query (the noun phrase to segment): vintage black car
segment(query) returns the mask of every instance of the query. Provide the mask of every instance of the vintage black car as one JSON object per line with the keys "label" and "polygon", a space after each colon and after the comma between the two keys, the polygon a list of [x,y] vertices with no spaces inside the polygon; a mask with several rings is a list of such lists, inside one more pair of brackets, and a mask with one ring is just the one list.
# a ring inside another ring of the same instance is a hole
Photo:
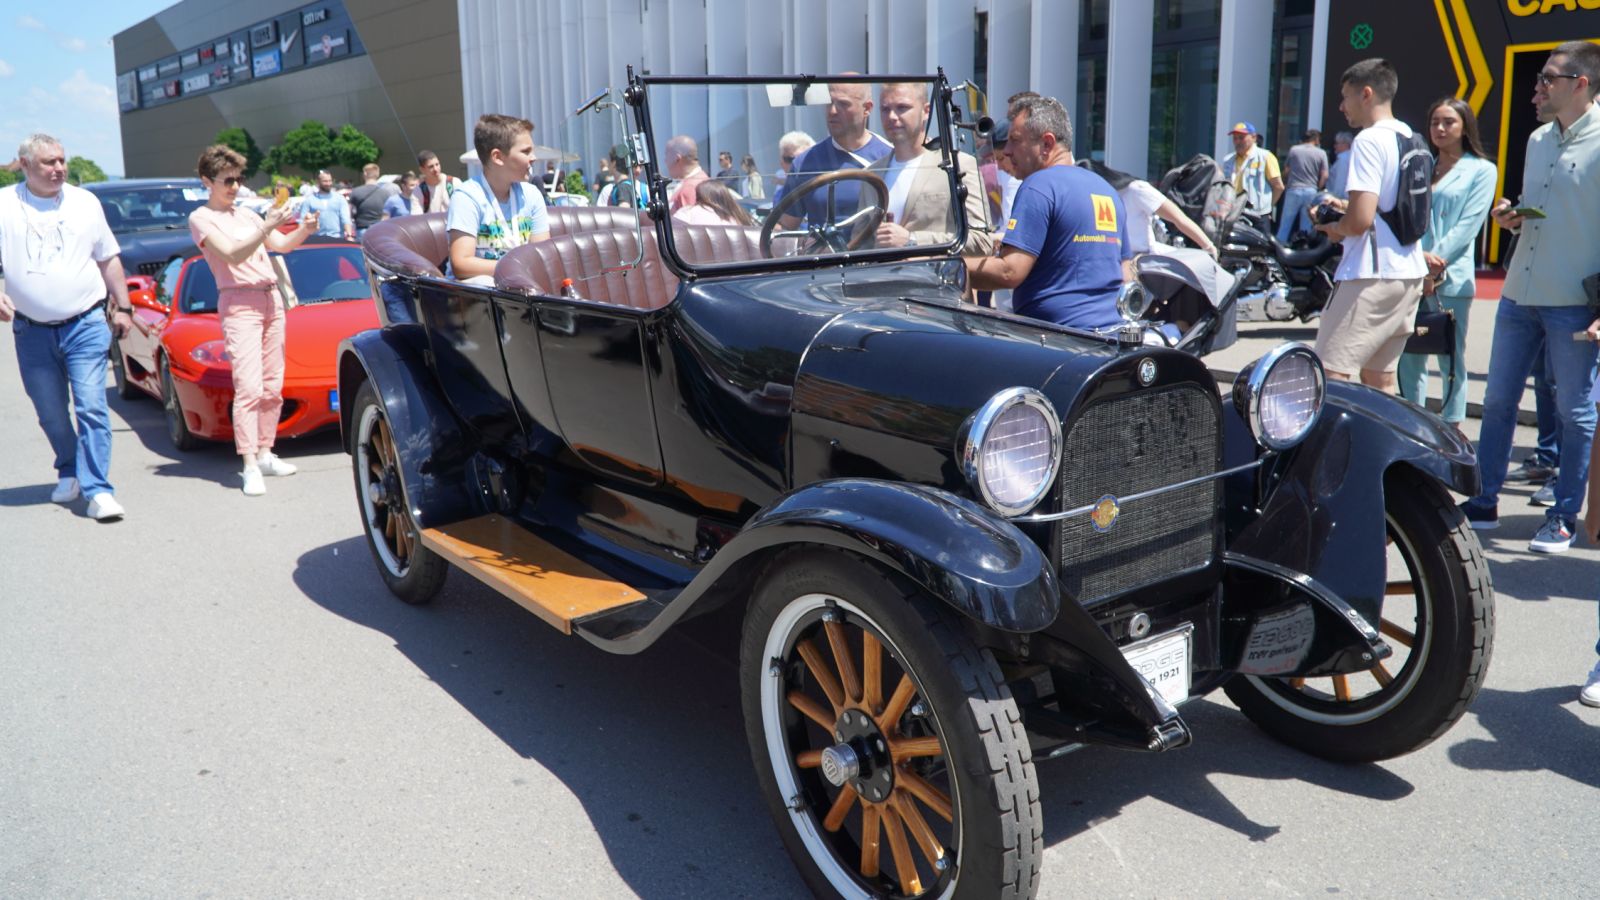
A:
{"label": "vintage black car", "polygon": [[158,277],[172,260],[185,258],[198,252],[189,230],[188,213],[206,202],[208,191],[197,177],[147,178],[100,182],[85,185],[100,201],[108,223],[120,246],[120,258],[127,273]]}
{"label": "vintage black car", "polygon": [[[667,215],[671,188],[657,162],[674,132],[702,129],[827,132],[832,93],[883,89],[865,77],[679,78],[632,75],[625,93],[594,104],[599,118],[633,116],[623,136],[650,168],[652,209],[552,209],[551,239],[515,248],[497,264],[494,286],[448,280],[443,217],[414,216],[375,225],[364,242],[385,325],[341,346],[339,391],[361,522],[383,579],[402,601],[427,603],[456,566],[558,627],[612,653],[639,653],[684,619],[716,609],[743,617],[740,675],[751,756],[783,840],[813,890],[844,896],[1030,897],[1038,888],[1043,832],[1035,763],[1090,744],[1161,753],[1191,742],[1180,704],[1220,687],[1265,731],[1312,754],[1345,762],[1385,759],[1428,744],[1461,716],[1483,682],[1493,635],[1493,593],[1481,549],[1447,492],[1474,493],[1479,480],[1472,448],[1425,410],[1361,386],[1324,382],[1319,360],[1305,346],[1284,345],[1221,386],[1195,354],[1145,344],[1136,321],[1108,335],[1076,331],[966,303],[961,248],[973,224],[953,199],[939,240],[879,247],[889,190],[874,168],[814,172],[779,199],[761,226],[686,223]],[[942,76],[901,77],[931,99],[922,187],[958,199],[971,120]]]}

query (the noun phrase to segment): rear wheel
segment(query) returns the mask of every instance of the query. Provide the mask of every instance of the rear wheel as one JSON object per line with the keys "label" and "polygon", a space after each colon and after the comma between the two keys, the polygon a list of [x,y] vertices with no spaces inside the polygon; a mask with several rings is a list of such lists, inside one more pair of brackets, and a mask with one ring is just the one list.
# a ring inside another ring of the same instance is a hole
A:
{"label": "rear wheel", "polygon": [[741,678],[746,729],[761,786],[785,844],[810,887],[822,896],[1022,898],[1035,895],[1042,856],[1042,827],[1036,775],[1017,708],[992,656],[972,643],[946,608],[861,561],[838,551],[806,550],[784,555],[765,578],[747,614],[741,651]]}
{"label": "rear wheel", "polygon": [[363,384],[356,394],[352,421],[356,423],[355,438],[352,455],[356,495],[366,536],[380,573],[390,591],[408,604],[426,604],[438,593],[448,572],[448,562],[422,545],[405,497],[399,469],[399,457],[383,411],[370,381]]}
{"label": "rear wheel", "polygon": [[163,356],[160,365],[160,376],[165,419],[170,438],[175,448],[180,451],[190,451],[198,445],[199,440],[188,428],[182,406],[176,391],[169,363]]}
{"label": "rear wheel", "polygon": [[1337,761],[1366,762],[1390,758],[1416,750],[1443,734],[1461,717],[1483,683],[1491,655],[1494,625],[1493,590],[1481,546],[1457,507],[1438,485],[1411,472],[1399,472],[1386,484],[1387,586],[1379,630],[1396,653],[1363,672],[1319,678],[1235,677],[1226,684],[1226,693],[1252,721],[1275,738],[1312,754]]}

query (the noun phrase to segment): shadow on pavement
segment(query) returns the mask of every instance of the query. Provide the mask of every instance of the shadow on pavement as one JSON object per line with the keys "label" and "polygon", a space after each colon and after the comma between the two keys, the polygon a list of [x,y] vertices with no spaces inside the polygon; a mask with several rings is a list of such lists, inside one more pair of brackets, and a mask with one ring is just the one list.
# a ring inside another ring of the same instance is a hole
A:
{"label": "shadow on pavement", "polygon": [[460,571],[452,571],[443,590],[429,606],[409,606],[394,598],[382,583],[364,538],[357,537],[312,550],[299,558],[293,579],[306,596],[332,613],[389,636],[397,650],[517,754],[553,774],[581,802],[617,873],[641,896],[700,896],[711,878],[719,896],[776,897],[805,896],[759,796],[743,731],[736,666],[675,632],[639,656],[613,656],[558,631]]}
{"label": "shadow on pavement", "polygon": [[1469,710],[1493,738],[1467,740],[1448,748],[1450,761],[1463,768],[1503,772],[1548,771],[1594,788],[1600,788],[1600,759],[1593,753],[1600,716],[1578,705],[1577,695],[1581,682],[1577,680],[1572,684],[1520,692],[1483,688]]}
{"label": "shadow on pavement", "polygon": [[[143,395],[127,401],[108,390],[107,398],[111,410],[127,424],[127,428],[113,426],[114,442],[116,433],[131,432],[152,454],[168,461],[152,467],[150,471],[159,476],[189,478],[213,482],[232,491],[239,487],[240,462],[231,442],[201,441],[196,450],[178,451],[169,437],[163,408],[158,401]],[[337,429],[299,438],[280,440],[274,448],[279,455],[290,460],[300,456],[335,453],[342,450]]]}
{"label": "shadow on pavement", "polygon": [[1415,788],[1406,780],[1377,765],[1351,765],[1328,762],[1277,743],[1256,728],[1236,710],[1200,699],[1183,706],[1184,716],[1197,736],[1193,745],[1173,753],[1151,754],[1092,747],[1039,765],[1047,844],[1060,842],[1118,814],[1126,805],[1149,796],[1255,841],[1267,841],[1280,831],[1280,825],[1252,820],[1213,783],[1213,775],[1228,775],[1260,780],[1303,781],[1334,792],[1380,801],[1395,801],[1410,795]]}
{"label": "shadow on pavement", "polygon": [[42,506],[50,503],[50,496],[57,483],[53,480],[49,482],[37,485],[29,485],[0,489],[0,507],[11,507]]}
{"label": "shadow on pavement", "polygon": [[[721,896],[797,895],[800,891],[759,794],[745,738],[731,637],[738,635],[734,615],[714,615],[686,624],[638,657],[612,656],[559,632],[461,572],[451,572],[446,587],[431,605],[411,608],[392,597],[380,580],[364,538],[352,538],[300,556],[294,579],[306,596],[332,613],[391,637],[396,648],[516,753],[550,771],[581,801],[617,872],[641,895],[695,891],[715,871]],[[1411,794],[1413,785],[1378,766],[1345,766],[1322,761],[1277,744],[1228,707],[1197,701],[1184,708],[1201,741],[1177,754],[1144,754],[1092,748],[1039,765],[1048,846],[1067,840],[1140,799],[1151,796],[1259,842],[1276,835],[1279,825],[1251,819],[1212,783],[1214,775],[1311,782],[1328,790],[1387,802]]]}

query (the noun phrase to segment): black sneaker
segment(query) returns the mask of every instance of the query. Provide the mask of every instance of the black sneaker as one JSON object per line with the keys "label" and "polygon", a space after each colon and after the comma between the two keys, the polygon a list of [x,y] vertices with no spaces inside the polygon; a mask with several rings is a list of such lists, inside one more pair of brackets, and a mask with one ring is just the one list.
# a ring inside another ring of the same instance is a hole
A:
{"label": "black sneaker", "polygon": [[1470,500],[1461,503],[1459,507],[1471,527],[1476,530],[1493,530],[1499,527],[1497,506],[1485,506],[1477,504]]}
{"label": "black sneaker", "polygon": [[1526,482],[1543,481],[1553,478],[1556,474],[1556,468],[1552,465],[1547,465],[1539,461],[1538,456],[1531,456],[1526,459],[1516,468],[1508,472],[1505,479],[1506,482]]}

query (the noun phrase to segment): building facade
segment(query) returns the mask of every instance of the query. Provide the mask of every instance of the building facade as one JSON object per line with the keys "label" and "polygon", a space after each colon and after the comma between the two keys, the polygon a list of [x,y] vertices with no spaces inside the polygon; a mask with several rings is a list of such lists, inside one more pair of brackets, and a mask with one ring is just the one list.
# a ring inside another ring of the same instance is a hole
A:
{"label": "building facade", "polygon": [[413,168],[415,150],[434,147],[442,158],[454,164],[461,140],[463,113],[462,67],[455,0],[320,0],[185,0],[113,36],[125,171],[129,177],[190,174],[199,153],[226,127],[245,127],[265,151],[307,118],[321,121],[337,129],[348,122],[377,142],[386,171]]}

